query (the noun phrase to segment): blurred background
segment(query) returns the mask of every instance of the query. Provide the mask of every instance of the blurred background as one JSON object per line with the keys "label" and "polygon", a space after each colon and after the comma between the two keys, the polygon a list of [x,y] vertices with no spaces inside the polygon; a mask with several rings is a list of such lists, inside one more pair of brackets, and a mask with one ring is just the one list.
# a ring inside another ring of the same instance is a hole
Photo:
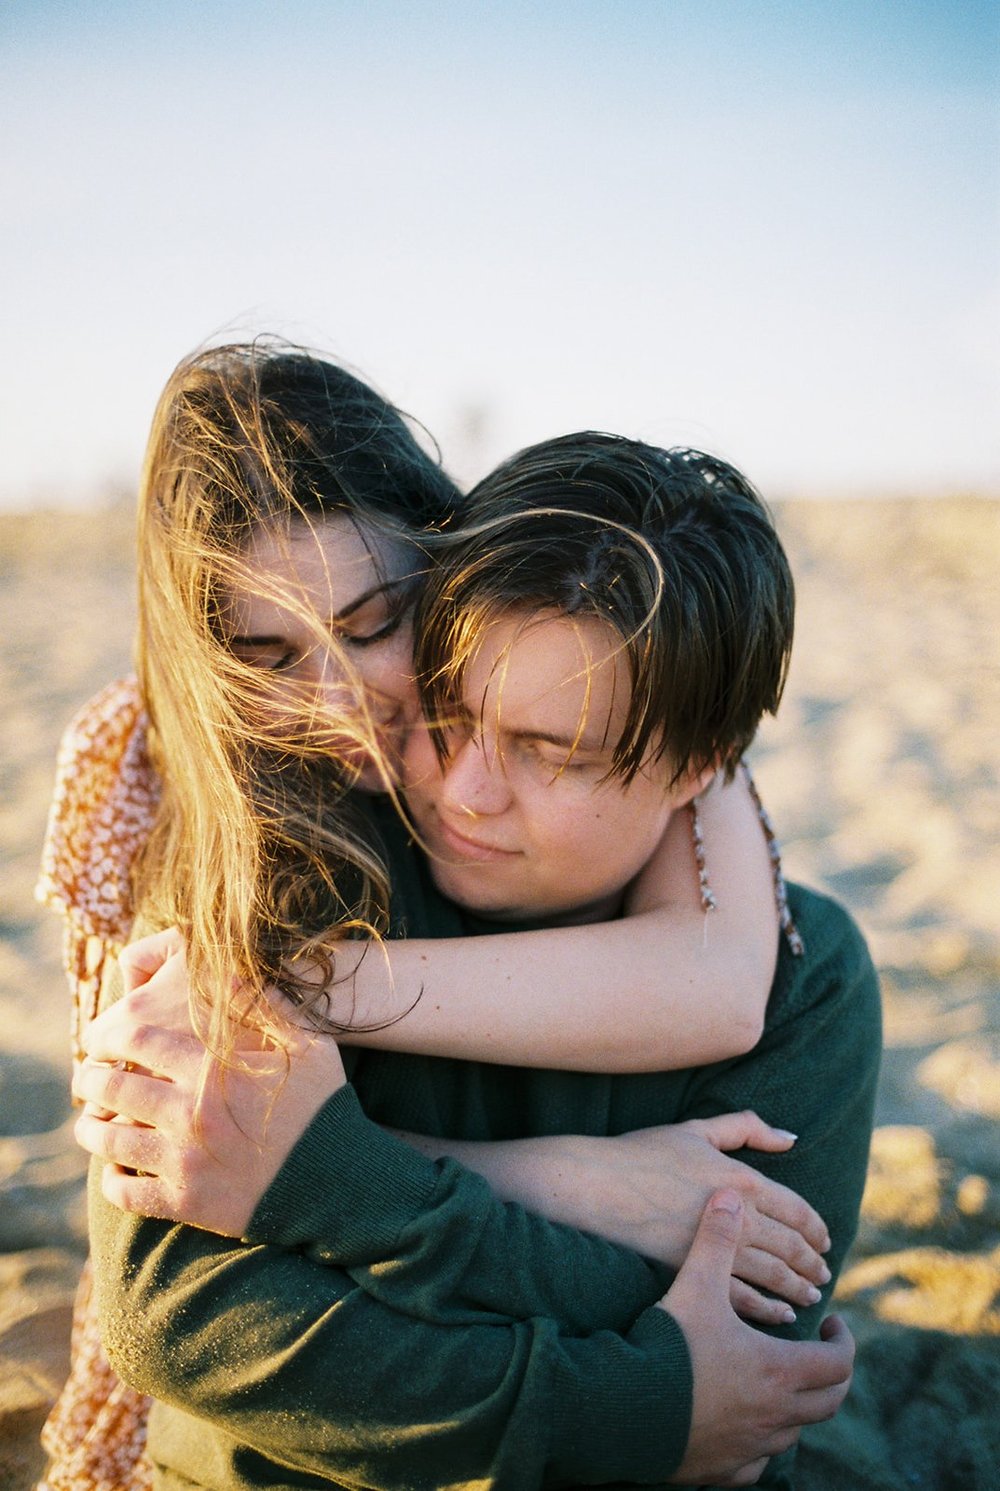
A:
{"label": "blurred background", "polygon": [[528,0],[286,0],[175,0],[170,6],[124,0],[12,0],[0,11],[4,324],[0,496],[6,506],[75,501],[133,482],[153,404],[172,364],[215,332],[277,331],[324,347],[356,367],[431,428],[452,468],[468,479],[527,442],[583,425],[711,448],[738,462],[770,494],[998,492],[997,432],[1000,209],[997,112],[998,10],[989,0],[829,0]]}
{"label": "blurred background", "polygon": [[129,664],[134,613],[131,532],[138,465],[155,400],[174,362],[207,339],[276,331],[345,360],[428,426],[452,472],[469,482],[522,444],[584,425],[709,448],[741,466],[771,499],[799,587],[796,647],[785,701],[753,749],[754,770],[784,846],[786,870],[842,898],[867,933],[882,975],[886,1047],[870,1178],[858,1240],[841,1280],[838,1303],[861,1343],[855,1390],[837,1420],[804,1436],[799,1491],[996,1491],[1000,1378],[1000,762],[1000,10],[977,0],[911,0],[880,6],[844,0],[604,0],[267,3],[10,0],[0,11],[0,237],[5,341],[0,380],[0,1486],[26,1491],[41,1467],[37,1432],[66,1370],[70,1303],[84,1248],[83,1164],[69,1133],[67,1007],[56,919],[32,901],[59,732],[80,703]]}

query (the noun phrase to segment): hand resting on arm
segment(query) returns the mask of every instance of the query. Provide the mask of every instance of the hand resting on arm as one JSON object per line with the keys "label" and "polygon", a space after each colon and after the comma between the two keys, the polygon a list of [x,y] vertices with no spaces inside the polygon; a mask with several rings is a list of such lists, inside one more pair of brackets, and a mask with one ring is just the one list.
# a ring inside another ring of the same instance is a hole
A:
{"label": "hand resting on arm", "polygon": [[[103,1204],[97,1191],[99,1230],[111,1249],[103,1248],[111,1357],[143,1389],[208,1417],[287,1463],[324,1468],[334,1475],[344,1453],[351,1465],[363,1450],[335,1423],[315,1422],[301,1413],[303,1372],[311,1383],[328,1377],[331,1404],[362,1390],[356,1353],[341,1339],[357,1312],[385,1307],[351,1286],[341,1269],[319,1266],[297,1253],[258,1247],[232,1252],[232,1245],[181,1229],[159,1231],[165,1224],[135,1221]],[[739,1242],[739,1197],[732,1198],[736,1210],[710,1221],[706,1237],[697,1236],[690,1257],[664,1303],[683,1333],[695,1365],[695,1392],[686,1449],[672,1480],[748,1484],[758,1475],[764,1459],[796,1440],[801,1425],[832,1415],[844,1397],[851,1373],[851,1342],[842,1325],[831,1323],[821,1343],[775,1341],[741,1324],[728,1305],[730,1274]],[[681,1453],[657,1442],[649,1415],[668,1383],[656,1356],[662,1343],[672,1363],[677,1355],[670,1338],[650,1329],[642,1315],[628,1352],[641,1351],[658,1388],[642,1392],[638,1378],[629,1397],[636,1435],[660,1455],[660,1476]],[[234,1288],[254,1302],[257,1346],[268,1360],[266,1396],[260,1397],[232,1366],[223,1328]],[[615,1355],[614,1337],[605,1333],[590,1340],[564,1341],[558,1380],[563,1394],[576,1379],[589,1384],[584,1396],[592,1416],[605,1375],[604,1353],[611,1351],[617,1403],[625,1359]],[[466,1473],[460,1415],[454,1436],[409,1443],[405,1460],[392,1470],[377,1444],[386,1487],[407,1485],[422,1457],[456,1457],[454,1472]],[[433,1329],[390,1312],[415,1364],[439,1357],[449,1341],[463,1360],[469,1348],[461,1329]],[[189,1310],[221,1308],[220,1334],[212,1327],[176,1339],[173,1275]],[[297,1341],[290,1336],[289,1290],[302,1292],[302,1314],[326,1322]],[[495,1323],[487,1339],[508,1393],[515,1357],[506,1366],[506,1333]],[[549,1389],[533,1364],[516,1401],[541,1405]],[[157,1034],[146,1023],[133,1054],[158,1061]],[[587,1440],[580,1426],[573,1441],[591,1474],[597,1465],[598,1445]],[[522,1326],[511,1325],[516,1360],[539,1365],[550,1358],[550,1350],[523,1357]],[[500,1425],[483,1421],[476,1463],[480,1468],[495,1452],[489,1437]],[[574,1484],[582,1469],[567,1464],[546,1472],[545,1484]],[[520,1458],[510,1481],[498,1476],[497,1485],[541,1485]],[[127,1091],[143,1073],[105,1071],[103,1075]],[[133,1266],[153,1248],[158,1270]],[[281,1303],[267,1304],[272,1281],[281,1282]],[[615,1465],[603,1478],[632,1477],[627,1467]],[[495,1448],[498,1467],[507,1453],[505,1432]],[[386,1404],[386,1414],[408,1415],[404,1406]],[[274,1353],[262,1334],[273,1321]],[[343,1383],[336,1363],[353,1363]],[[238,1135],[239,1152],[245,1153],[246,1135]],[[315,1190],[314,1173],[300,1178]],[[197,1356],[203,1340],[211,1358]],[[350,1094],[337,1090],[334,1105]],[[205,1237],[204,1246],[183,1239]],[[559,1416],[567,1422],[568,1401]],[[343,1082],[339,1071],[328,1082]]]}
{"label": "hand resting on arm", "polygon": [[[82,1146],[112,1163],[103,1172],[104,1195],[125,1210],[186,1222],[231,1236],[243,1236],[257,1204],[306,1125],[346,1079],[335,1042],[290,1028],[287,1052],[250,1051],[246,1032],[238,1066],[223,1075],[190,1028],[182,944],[173,941],[174,951],[154,978],[105,1012],[91,1027],[87,1039],[90,1058],[77,1078],[76,1095],[89,1103],[76,1128]],[[558,1137],[479,1144],[405,1136],[414,1147],[435,1158],[450,1155],[485,1177],[502,1200],[517,1201],[553,1221],[588,1230],[676,1269],[685,1256],[707,1196],[721,1185],[740,1190],[747,1215],[731,1291],[734,1306],[749,1317],[770,1323],[788,1319],[789,1304],[809,1304],[828,1275],[820,1253],[826,1242],[822,1221],[795,1194],[718,1151],[748,1143],[779,1152],[791,1140],[747,1113],[647,1130],[617,1138]],[[149,966],[161,939],[145,939],[125,959],[131,978]],[[109,1068],[125,1061],[155,1074]],[[141,1126],[106,1121],[111,1111]],[[766,1287],[782,1297],[769,1300],[752,1286]]]}

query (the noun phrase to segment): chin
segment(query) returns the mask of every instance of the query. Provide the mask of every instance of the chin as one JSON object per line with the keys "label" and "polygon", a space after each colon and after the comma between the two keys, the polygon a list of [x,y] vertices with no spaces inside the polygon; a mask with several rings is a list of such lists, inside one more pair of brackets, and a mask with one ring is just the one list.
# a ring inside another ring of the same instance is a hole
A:
{"label": "chin", "polygon": [[460,907],[474,913],[499,920],[512,920],[521,918],[524,914],[520,908],[513,908],[505,902],[501,893],[481,882],[477,883],[474,877],[455,874],[450,866],[430,861],[433,880],[440,893]]}

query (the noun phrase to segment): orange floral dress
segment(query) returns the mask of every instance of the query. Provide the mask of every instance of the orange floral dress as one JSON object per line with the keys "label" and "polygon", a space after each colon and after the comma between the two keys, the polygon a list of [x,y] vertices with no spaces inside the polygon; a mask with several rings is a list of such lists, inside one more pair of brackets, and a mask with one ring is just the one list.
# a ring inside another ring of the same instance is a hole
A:
{"label": "orange floral dress", "polygon": [[[117,954],[128,937],[133,918],[130,869],[153,824],[160,788],[146,750],[147,722],[134,678],[112,683],[85,706],[66,730],[61,743],[37,897],[64,916],[64,960],[72,997],[72,1035],[74,1062],[82,1059],[82,1032],[97,1013],[106,963]],[[69,1378],[44,1427],[41,1442],[49,1458],[48,1472],[36,1491],[152,1491],[152,1467],[145,1455],[146,1421],[151,1400],[121,1382],[103,1352],[89,1260],[83,1271],[74,1311]]]}

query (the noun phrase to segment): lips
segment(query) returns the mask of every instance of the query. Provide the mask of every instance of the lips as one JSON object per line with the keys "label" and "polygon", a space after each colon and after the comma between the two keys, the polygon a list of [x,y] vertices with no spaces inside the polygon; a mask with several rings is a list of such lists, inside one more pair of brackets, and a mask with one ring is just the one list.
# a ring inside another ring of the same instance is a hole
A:
{"label": "lips", "polygon": [[437,848],[443,858],[456,858],[470,862],[494,862],[511,860],[519,856],[519,851],[509,850],[471,838],[459,832],[443,820],[439,813],[435,812],[431,823],[432,837],[437,840]]}

